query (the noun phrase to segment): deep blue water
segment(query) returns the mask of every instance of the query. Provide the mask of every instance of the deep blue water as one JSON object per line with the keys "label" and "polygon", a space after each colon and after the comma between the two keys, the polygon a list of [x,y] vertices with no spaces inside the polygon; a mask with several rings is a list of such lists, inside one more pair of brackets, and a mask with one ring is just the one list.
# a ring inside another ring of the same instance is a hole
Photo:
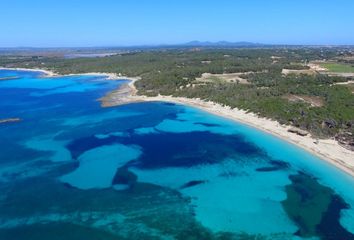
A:
{"label": "deep blue water", "polygon": [[21,118],[20,122],[0,124],[0,239],[222,239],[324,239],[354,239],[354,179],[320,159],[282,140],[253,128],[218,117],[190,107],[162,102],[132,104],[111,108],[101,108],[98,99],[125,81],[109,81],[100,76],[71,76],[47,78],[36,72],[0,70],[0,78],[10,77],[10,80],[0,80],[0,119],[11,118]]}

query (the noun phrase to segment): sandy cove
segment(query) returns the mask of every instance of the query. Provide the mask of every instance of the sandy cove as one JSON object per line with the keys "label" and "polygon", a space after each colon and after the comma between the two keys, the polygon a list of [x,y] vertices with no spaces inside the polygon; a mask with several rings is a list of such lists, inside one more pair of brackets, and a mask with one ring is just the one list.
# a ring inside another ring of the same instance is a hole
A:
{"label": "sandy cove", "polygon": [[219,104],[209,101],[205,101],[200,99],[179,97],[165,96],[150,97],[137,95],[137,90],[134,85],[136,79],[122,86],[121,88],[106,95],[104,98],[100,99],[103,107],[109,107],[138,102],[151,102],[155,101],[170,102],[194,107],[219,116],[251,126],[280,138],[286,141],[296,145],[308,151],[333,165],[354,177],[354,152],[351,151],[343,147],[334,139],[317,139],[312,137],[311,135],[303,136],[288,131],[292,126],[286,125],[282,125],[278,122],[268,118],[264,118],[247,111],[235,108],[233,109],[227,106],[223,106]]}

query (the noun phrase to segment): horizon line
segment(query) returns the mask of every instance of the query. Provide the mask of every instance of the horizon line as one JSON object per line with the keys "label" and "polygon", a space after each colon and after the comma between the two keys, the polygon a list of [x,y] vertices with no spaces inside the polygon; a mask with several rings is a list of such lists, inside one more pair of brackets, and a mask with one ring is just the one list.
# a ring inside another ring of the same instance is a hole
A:
{"label": "horizon line", "polygon": [[202,41],[194,40],[189,42],[179,43],[167,43],[147,44],[115,45],[109,45],[75,46],[0,46],[0,49],[64,49],[87,48],[138,48],[145,47],[143,48],[150,47],[172,47],[176,46],[193,47],[193,46],[198,47],[237,47],[237,45],[240,47],[251,46],[255,47],[274,46],[297,46],[320,47],[354,47],[354,43],[348,44],[305,44],[297,43],[299,44],[291,43],[262,43],[246,41],[238,41],[236,42],[220,40],[222,41]]}

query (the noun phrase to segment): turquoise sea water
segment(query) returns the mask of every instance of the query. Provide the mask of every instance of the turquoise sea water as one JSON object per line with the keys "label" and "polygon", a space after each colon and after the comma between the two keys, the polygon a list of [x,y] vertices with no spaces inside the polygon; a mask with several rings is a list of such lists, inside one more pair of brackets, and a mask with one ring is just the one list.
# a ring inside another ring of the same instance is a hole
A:
{"label": "turquoise sea water", "polygon": [[125,81],[108,81],[100,76],[73,76],[46,78],[35,72],[0,70],[0,78],[11,77],[11,80],[0,80],[0,119],[20,117],[20,122],[0,124],[0,239],[225,239],[354,239],[354,178],[344,173],[318,158],[282,140],[253,128],[218,117],[190,107],[162,102],[132,104],[111,108],[101,108],[98,99]]}

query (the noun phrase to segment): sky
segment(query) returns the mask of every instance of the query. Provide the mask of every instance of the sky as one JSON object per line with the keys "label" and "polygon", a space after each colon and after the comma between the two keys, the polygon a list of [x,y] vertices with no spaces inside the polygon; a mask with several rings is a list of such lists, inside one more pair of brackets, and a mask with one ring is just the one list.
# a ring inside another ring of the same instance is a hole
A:
{"label": "sky", "polygon": [[232,42],[245,41],[269,44],[290,44],[329,45],[354,44],[354,0],[0,0],[0,47],[79,47],[175,44],[197,40],[202,41],[228,41]]}

